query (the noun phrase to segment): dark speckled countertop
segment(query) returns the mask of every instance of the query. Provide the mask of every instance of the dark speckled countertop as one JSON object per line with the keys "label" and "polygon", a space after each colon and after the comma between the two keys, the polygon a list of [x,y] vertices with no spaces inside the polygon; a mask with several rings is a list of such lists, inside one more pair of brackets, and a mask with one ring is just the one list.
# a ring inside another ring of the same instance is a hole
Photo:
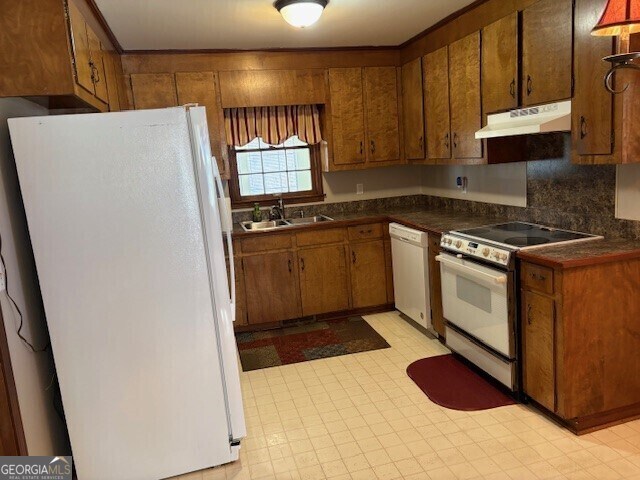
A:
{"label": "dark speckled countertop", "polygon": [[615,261],[622,261],[640,257],[640,241],[636,240],[616,239],[606,239],[593,240],[584,242],[564,244],[521,251],[517,254],[519,258],[552,267],[569,268]]}
{"label": "dark speckled countertop", "polygon": [[[245,232],[239,224],[234,224],[233,236],[237,238],[256,235],[263,235],[312,228],[325,228],[329,225],[338,227],[343,223],[356,222],[394,221],[421,230],[438,234],[452,230],[471,228],[508,221],[509,219],[492,216],[442,209],[418,209],[414,206],[355,212],[330,214],[335,222],[290,227],[280,230],[274,230],[267,232]],[[620,239],[605,239],[523,250],[517,253],[519,258],[555,268],[569,268],[587,265],[640,258],[640,241]]]}

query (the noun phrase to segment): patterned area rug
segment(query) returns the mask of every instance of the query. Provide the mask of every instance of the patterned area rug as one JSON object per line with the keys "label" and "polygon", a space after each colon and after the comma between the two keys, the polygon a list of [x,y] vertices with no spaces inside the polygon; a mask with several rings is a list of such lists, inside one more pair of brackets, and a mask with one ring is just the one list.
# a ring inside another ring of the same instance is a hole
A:
{"label": "patterned area rug", "polygon": [[324,358],[380,349],[390,347],[388,343],[360,316],[340,319],[315,322],[286,327],[281,329],[258,332],[238,333],[236,337],[243,371],[248,371]]}

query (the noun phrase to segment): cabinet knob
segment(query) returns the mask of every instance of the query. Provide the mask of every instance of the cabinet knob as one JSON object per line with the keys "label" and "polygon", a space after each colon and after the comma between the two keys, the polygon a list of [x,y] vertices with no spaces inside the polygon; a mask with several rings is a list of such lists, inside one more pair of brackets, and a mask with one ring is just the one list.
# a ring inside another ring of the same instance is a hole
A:
{"label": "cabinet knob", "polygon": [[352,263],[355,264],[356,262],[356,255],[355,251],[352,250]]}
{"label": "cabinet knob", "polygon": [[304,258],[300,258],[301,264],[301,270],[304,271],[305,269],[305,265]]}
{"label": "cabinet knob", "polygon": [[372,154],[375,153],[376,148],[375,145],[375,141],[373,140],[370,141],[371,148],[371,152]]}
{"label": "cabinet knob", "polygon": [[512,98],[515,98],[516,94],[516,88],[515,90],[516,85],[516,81],[514,78],[510,84],[510,96],[511,94]]}
{"label": "cabinet knob", "polygon": [[527,95],[530,96],[533,90],[532,85],[532,78],[529,74],[527,77]]}
{"label": "cabinet knob", "polygon": [[445,134],[445,146],[448,150],[450,145],[449,142],[449,133]]}
{"label": "cabinet knob", "polygon": [[531,325],[533,321],[532,316],[532,305],[529,303],[527,306],[527,321],[528,325]]}
{"label": "cabinet knob", "polygon": [[457,149],[458,145],[458,137],[457,133],[454,132],[453,137],[453,145],[454,149]]}
{"label": "cabinet knob", "polygon": [[292,273],[292,262],[290,258],[288,261],[288,267],[289,273]]}
{"label": "cabinet knob", "polygon": [[360,155],[363,155],[364,151],[363,153],[364,147],[364,142],[362,141],[360,141]]}
{"label": "cabinet knob", "polygon": [[423,136],[420,136],[419,139],[419,149],[422,150],[424,149],[424,140]]}

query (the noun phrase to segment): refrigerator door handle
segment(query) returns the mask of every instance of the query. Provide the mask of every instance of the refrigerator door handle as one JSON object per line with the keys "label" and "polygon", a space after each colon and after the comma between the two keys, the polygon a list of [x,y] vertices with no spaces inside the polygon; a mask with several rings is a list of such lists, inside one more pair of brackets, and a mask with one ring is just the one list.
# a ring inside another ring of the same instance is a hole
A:
{"label": "refrigerator door handle", "polygon": [[[234,261],[233,249],[231,231],[230,227],[225,233],[226,237],[228,260],[229,258],[230,286],[229,284],[231,297],[230,301],[231,305],[231,309],[232,321],[235,322],[236,318],[236,310],[235,306],[236,302],[236,277]],[[215,156],[212,156],[212,164],[213,176],[215,180],[218,199],[218,204],[226,207],[226,203],[219,201],[224,198],[224,190],[220,173],[217,167],[217,162]],[[231,212],[229,211],[221,212],[221,218],[231,218]]]}

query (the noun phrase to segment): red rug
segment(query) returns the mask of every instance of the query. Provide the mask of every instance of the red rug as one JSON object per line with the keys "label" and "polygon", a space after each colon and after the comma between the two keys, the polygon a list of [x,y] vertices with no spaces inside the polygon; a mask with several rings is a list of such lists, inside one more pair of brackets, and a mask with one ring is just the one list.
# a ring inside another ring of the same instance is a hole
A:
{"label": "red rug", "polygon": [[515,400],[493,385],[451,354],[447,354],[418,360],[407,367],[407,374],[434,403],[450,409],[467,411],[484,410],[515,404]]}

